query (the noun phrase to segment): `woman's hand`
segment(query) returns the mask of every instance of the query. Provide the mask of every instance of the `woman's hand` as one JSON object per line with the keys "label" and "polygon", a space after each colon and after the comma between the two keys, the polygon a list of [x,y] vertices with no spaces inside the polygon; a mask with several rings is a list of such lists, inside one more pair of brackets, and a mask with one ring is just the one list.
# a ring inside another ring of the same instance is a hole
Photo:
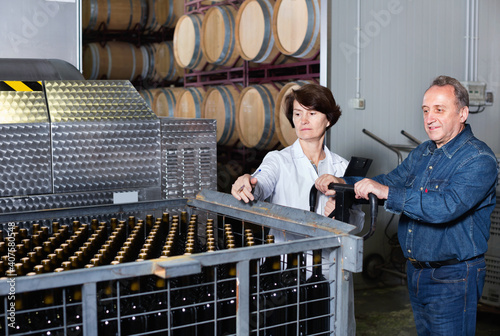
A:
{"label": "woman's hand", "polygon": [[328,196],[334,196],[336,192],[333,190],[328,189],[328,185],[331,183],[336,183],[345,184],[345,181],[342,179],[329,174],[322,174],[315,182],[315,186],[317,190],[324,194]]}
{"label": "woman's hand", "polygon": [[246,203],[255,199],[252,193],[254,187],[258,182],[257,178],[253,177],[249,174],[244,174],[238,178],[232,186],[231,190],[231,194],[238,200],[242,200]]}
{"label": "woman's hand", "polygon": [[[336,206],[336,202],[334,197],[330,197],[326,203],[325,205],[324,212],[324,216],[328,216],[327,217],[334,211]],[[333,218],[335,218],[334,216]]]}

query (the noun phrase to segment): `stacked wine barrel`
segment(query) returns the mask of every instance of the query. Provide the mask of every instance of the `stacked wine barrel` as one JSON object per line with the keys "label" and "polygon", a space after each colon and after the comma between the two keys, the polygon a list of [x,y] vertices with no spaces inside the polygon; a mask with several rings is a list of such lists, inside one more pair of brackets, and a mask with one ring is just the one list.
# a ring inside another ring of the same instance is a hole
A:
{"label": "stacked wine barrel", "polygon": [[201,80],[195,84],[183,83],[184,73],[211,73],[224,69],[242,67],[245,60],[250,67],[255,67],[310,60],[318,55],[320,43],[320,0],[286,0],[202,1],[206,6],[203,11],[192,11],[184,14],[183,0],[134,0],[126,3],[118,0],[85,0],[83,4],[83,22],[86,29],[98,29],[104,25],[109,29],[129,30],[142,26],[146,33],[166,28],[173,29],[173,40],[137,46],[129,42],[111,41],[105,44],[93,43],[84,46],[84,76],[89,79],[103,78],[136,80],[145,79],[157,83],[171,82],[177,84],[181,83],[183,87],[154,87],[141,89],[140,93],[159,117],[213,118],[217,120],[217,140],[219,145],[230,146],[240,143],[246,147],[261,150],[273,149],[278,145],[289,146],[297,139],[295,132],[285,115],[283,104],[285,95],[308,81],[276,82],[264,82],[257,85],[242,86],[243,82],[229,81],[219,85],[206,84]]}

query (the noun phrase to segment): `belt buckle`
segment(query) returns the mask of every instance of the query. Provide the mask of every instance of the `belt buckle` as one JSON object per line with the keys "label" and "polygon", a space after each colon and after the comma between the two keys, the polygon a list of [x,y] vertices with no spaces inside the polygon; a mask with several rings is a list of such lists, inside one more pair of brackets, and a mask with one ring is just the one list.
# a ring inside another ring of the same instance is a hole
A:
{"label": "belt buckle", "polygon": [[413,266],[418,269],[424,268],[425,266],[425,264],[420,262],[413,258],[408,258],[408,259]]}

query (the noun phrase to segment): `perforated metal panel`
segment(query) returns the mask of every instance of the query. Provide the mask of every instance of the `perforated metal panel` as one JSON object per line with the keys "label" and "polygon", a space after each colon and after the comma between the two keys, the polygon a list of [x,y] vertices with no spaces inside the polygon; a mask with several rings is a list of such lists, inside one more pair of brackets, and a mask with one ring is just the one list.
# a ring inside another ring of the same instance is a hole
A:
{"label": "perforated metal panel", "polygon": [[43,91],[0,91],[0,197],[52,192],[50,151],[50,131],[48,115]]}
{"label": "perforated metal panel", "polygon": [[207,189],[216,190],[217,173],[216,160],[217,162],[216,131],[216,121],[212,119],[187,119],[161,118],[161,125],[162,159],[162,198],[166,199],[195,197],[199,190],[206,188]]}
{"label": "perforated metal panel", "polygon": [[160,132],[158,119],[129,81],[46,81],[46,91],[52,130],[52,148],[54,193],[93,190],[106,190],[154,187],[160,189]]}

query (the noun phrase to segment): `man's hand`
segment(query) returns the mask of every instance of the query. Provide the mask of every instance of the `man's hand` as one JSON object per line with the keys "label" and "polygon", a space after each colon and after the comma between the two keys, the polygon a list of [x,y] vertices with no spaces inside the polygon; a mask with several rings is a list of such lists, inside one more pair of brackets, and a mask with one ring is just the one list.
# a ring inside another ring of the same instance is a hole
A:
{"label": "man's hand", "polygon": [[376,195],[378,199],[388,199],[389,187],[370,179],[366,178],[354,184],[355,197],[358,199],[369,199],[368,194],[372,193]]}
{"label": "man's hand", "polygon": [[336,183],[345,184],[345,181],[342,179],[329,174],[322,174],[315,182],[315,186],[317,190],[324,194],[328,196],[331,196],[335,195],[335,191],[333,190],[328,189],[328,185],[331,183]]}

